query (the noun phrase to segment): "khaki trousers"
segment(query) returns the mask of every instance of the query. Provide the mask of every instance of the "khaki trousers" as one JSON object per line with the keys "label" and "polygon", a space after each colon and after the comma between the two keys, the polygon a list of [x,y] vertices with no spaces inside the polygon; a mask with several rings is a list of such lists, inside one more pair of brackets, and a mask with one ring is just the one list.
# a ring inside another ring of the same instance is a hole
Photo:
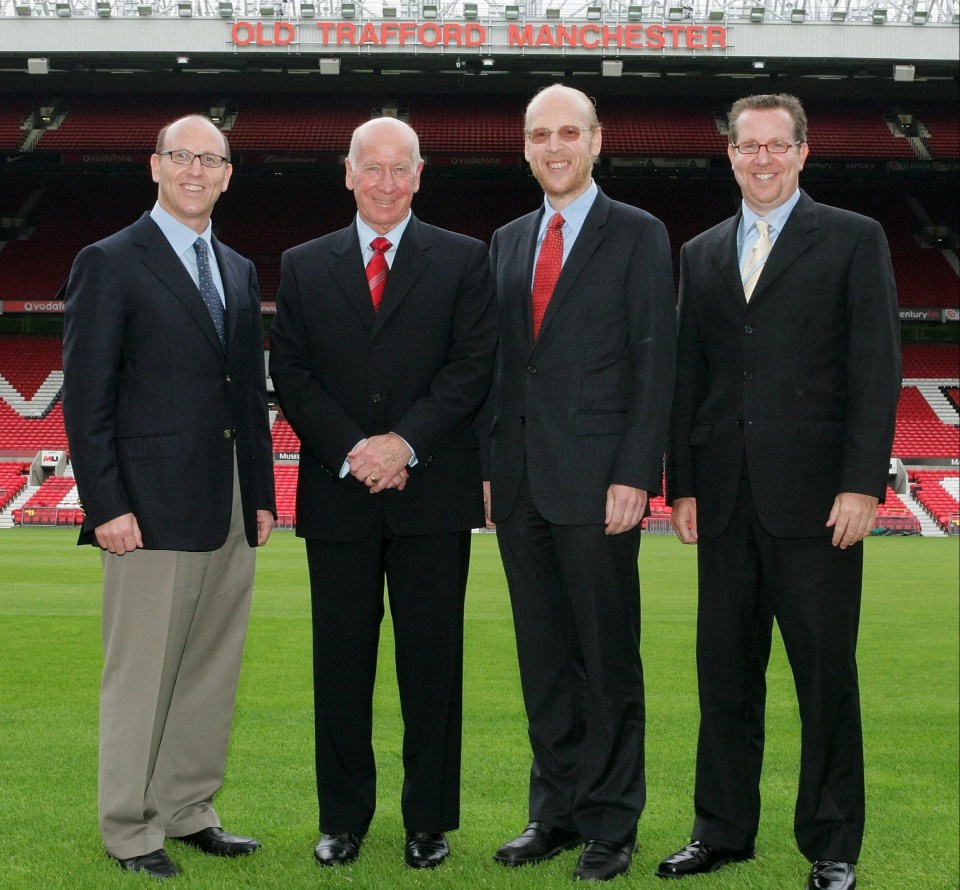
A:
{"label": "khaki trousers", "polygon": [[162,847],[166,836],[183,836],[221,823],[211,801],[222,782],[253,584],[255,553],[245,539],[238,478],[235,466],[232,521],[225,545],[212,552],[139,550],[119,556],[102,551],[104,578],[102,627],[104,655],[100,708],[99,772],[99,828],[108,852],[119,859],[146,854]]}

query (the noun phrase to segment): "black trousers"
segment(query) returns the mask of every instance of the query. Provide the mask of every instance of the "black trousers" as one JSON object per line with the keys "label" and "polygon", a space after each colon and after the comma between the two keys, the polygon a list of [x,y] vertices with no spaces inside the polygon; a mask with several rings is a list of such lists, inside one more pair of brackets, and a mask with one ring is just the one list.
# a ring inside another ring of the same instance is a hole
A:
{"label": "black trousers", "polygon": [[384,611],[384,581],[387,586],[394,631],[396,669],[404,727],[403,750],[404,780],[400,804],[406,829],[441,833],[459,826],[462,705],[463,612],[470,551],[470,531],[418,536],[397,536],[381,526],[359,542],[306,541],[312,600],[317,781],[321,831],[328,833],[366,832],[376,807],[376,770],[372,741],[372,707],[380,626]]}
{"label": "black trousers", "polygon": [[698,540],[699,592],[697,658],[701,719],[697,758],[694,838],[714,847],[742,848],[754,842],[760,818],[759,786],[764,746],[765,674],[770,652],[773,620],[777,621],[794,677],[802,725],[799,786],[795,812],[795,834],[800,850],[810,859],[858,860],[864,825],[864,765],[856,654],[862,579],[863,544],[843,550],[832,546],[830,537],[788,539],[771,537],[760,525],[754,509],[749,482],[742,479],[731,524],[721,536]]}
{"label": "black trousers", "polygon": [[533,758],[530,777],[529,818],[577,832],[585,838],[625,843],[635,838],[638,820],[645,803],[644,744],[644,690],[640,651],[639,528],[617,536],[606,536],[602,525],[569,526],[551,525],[538,514],[525,481],[510,517],[497,523],[497,536],[510,592],[515,626],[521,680]]}

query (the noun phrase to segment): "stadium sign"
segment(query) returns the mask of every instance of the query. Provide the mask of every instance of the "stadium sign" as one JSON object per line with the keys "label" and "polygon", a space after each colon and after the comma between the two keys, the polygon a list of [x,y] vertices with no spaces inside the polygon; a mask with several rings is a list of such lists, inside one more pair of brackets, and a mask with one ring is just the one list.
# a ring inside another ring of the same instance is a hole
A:
{"label": "stadium sign", "polygon": [[454,49],[475,49],[485,46],[514,49],[639,50],[724,50],[728,48],[728,30],[726,26],[685,23],[643,24],[615,24],[593,23],[580,24],[514,23],[493,29],[477,22],[386,21],[359,23],[348,21],[320,21],[315,23],[315,37],[311,36],[305,24],[280,21],[270,23],[241,20],[231,25],[230,40],[235,47],[288,47],[312,42],[325,48],[352,49],[369,47],[390,48],[416,47]]}

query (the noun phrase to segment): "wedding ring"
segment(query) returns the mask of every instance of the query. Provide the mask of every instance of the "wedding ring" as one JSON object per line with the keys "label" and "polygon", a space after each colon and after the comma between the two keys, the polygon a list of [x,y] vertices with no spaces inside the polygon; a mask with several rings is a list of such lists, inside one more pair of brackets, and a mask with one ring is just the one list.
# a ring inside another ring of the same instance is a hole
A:
{"label": "wedding ring", "polygon": [[370,482],[375,485],[379,482],[379,478],[372,475],[368,477]]}

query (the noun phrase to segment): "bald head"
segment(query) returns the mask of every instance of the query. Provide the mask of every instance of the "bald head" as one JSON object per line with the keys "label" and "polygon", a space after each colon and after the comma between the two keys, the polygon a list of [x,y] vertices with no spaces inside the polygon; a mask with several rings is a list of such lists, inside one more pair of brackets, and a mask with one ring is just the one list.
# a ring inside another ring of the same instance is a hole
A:
{"label": "bald head", "polygon": [[353,167],[358,167],[358,158],[363,151],[378,142],[387,141],[393,144],[400,143],[406,145],[414,167],[420,164],[419,140],[415,131],[407,124],[395,118],[383,117],[369,120],[355,129],[351,141],[348,157]]}

